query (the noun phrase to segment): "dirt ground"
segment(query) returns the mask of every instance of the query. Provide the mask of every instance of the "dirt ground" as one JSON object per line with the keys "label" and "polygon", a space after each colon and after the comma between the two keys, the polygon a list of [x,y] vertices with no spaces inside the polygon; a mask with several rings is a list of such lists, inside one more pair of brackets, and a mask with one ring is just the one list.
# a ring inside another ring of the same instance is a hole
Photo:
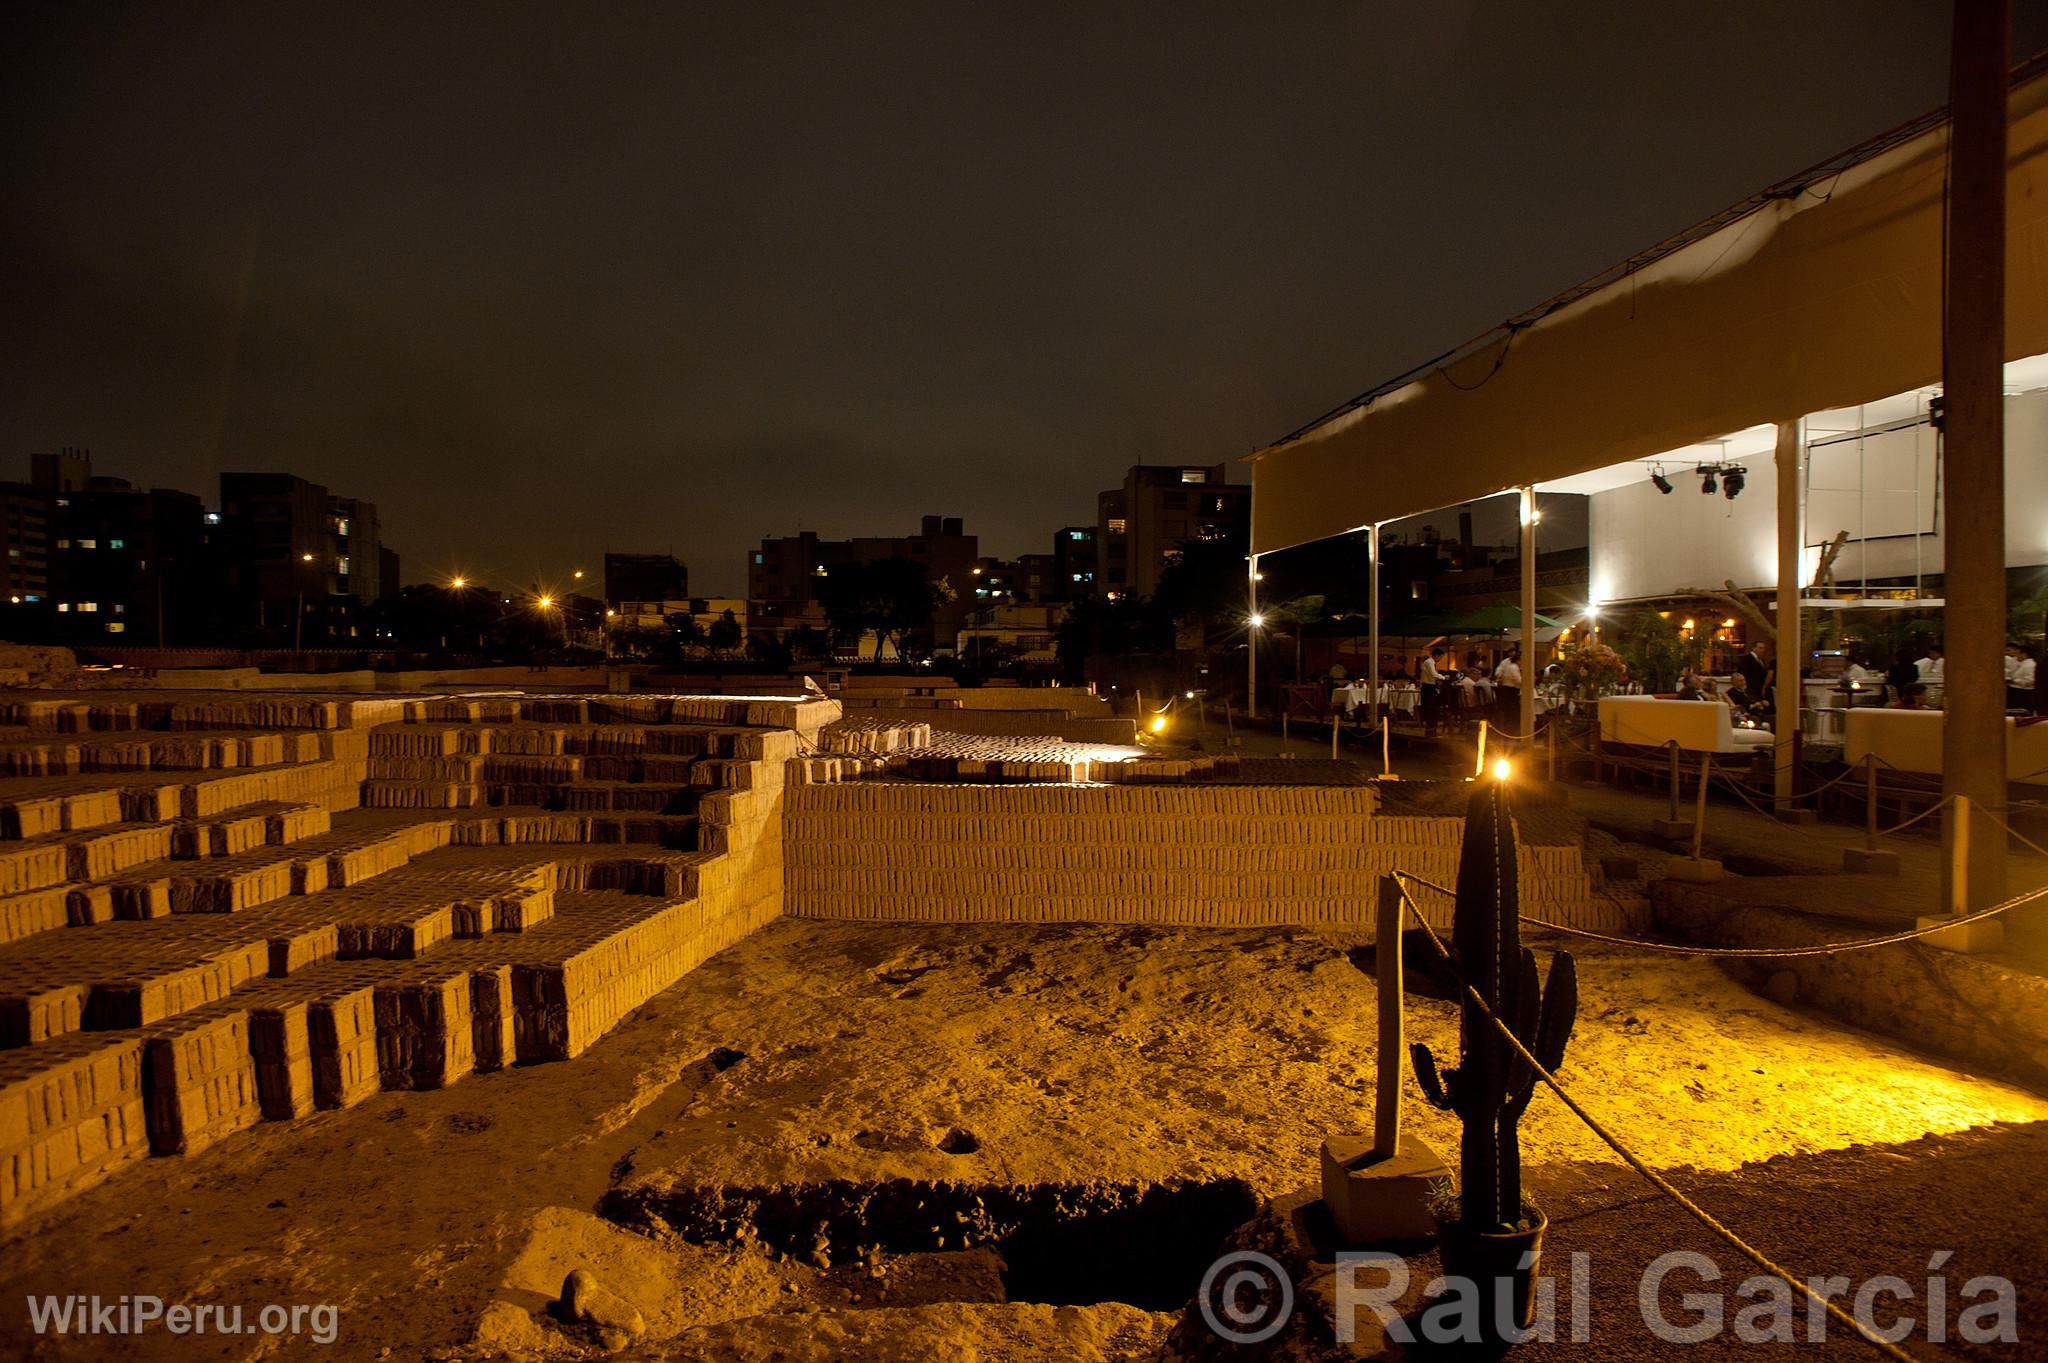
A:
{"label": "dirt ground", "polygon": [[[644,1330],[623,1356],[648,1359],[1119,1359],[1151,1356],[1178,1319],[1175,1277],[1140,1261],[1155,1253],[1199,1266],[1219,1238],[1218,1221],[1312,1182],[1320,1139],[1370,1122],[1374,988],[1344,940],[1303,930],[1211,931],[1082,926],[901,926],[782,920],[715,958],[644,1008],[578,1061],[473,1077],[438,1093],[381,1093],[356,1109],[259,1127],[191,1158],[145,1160],[0,1242],[0,1358],[134,1359],[579,1357],[625,1338],[558,1324],[543,1310],[569,1268],[587,1267]],[[1919,1252],[1923,1238],[1881,1220],[1899,1204],[1998,1272],[2015,1273],[2041,1239],[2023,1209],[2040,1203],[2031,1180],[2048,1102],[1750,995],[1704,962],[1582,951],[1580,1024],[1561,1075],[1599,1118],[1738,1227],[1751,1209],[1800,1271],[1857,1274],[1868,1241]],[[1552,1097],[1539,1095],[1522,1128],[1532,1186],[1556,1203],[1553,1245],[1687,1243],[1685,1227]],[[170,1302],[335,1305],[340,1337],[328,1349],[281,1337],[37,1337],[23,1299],[41,1293],[152,1294]],[[1057,1217],[1061,1208],[1153,1235],[1092,1284],[1061,1272],[1057,1227],[1001,1262],[984,1241],[1004,1216]],[[2013,1188],[2014,1215],[1955,1216],[1938,1175],[1904,1199],[1888,1191],[1905,1169],[1931,1170],[1954,1153],[1957,1189]],[[1450,1003],[1411,992],[1410,1036],[1454,1054],[1457,1014]],[[1455,1127],[1409,1084],[1412,1125],[1443,1154],[1456,1151]],[[1796,1189],[1829,1175],[1824,1203]]]}

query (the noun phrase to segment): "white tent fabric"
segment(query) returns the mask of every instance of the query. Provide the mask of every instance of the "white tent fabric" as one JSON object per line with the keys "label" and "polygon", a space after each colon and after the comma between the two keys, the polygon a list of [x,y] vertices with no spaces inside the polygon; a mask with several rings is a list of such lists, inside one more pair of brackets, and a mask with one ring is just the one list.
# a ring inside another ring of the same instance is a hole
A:
{"label": "white tent fabric", "polygon": [[[1948,131],[1945,123],[1755,210],[1544,316],[1493,345],[1253,454],[1252,551],[1266,553],[1393,519],[1672,450],[1748,428],[1889,396],[1939,381],[1944,187]],[[2014,86],[2009,139],[2007,356],[2016,358],[2048,351],[2048,76]]]}

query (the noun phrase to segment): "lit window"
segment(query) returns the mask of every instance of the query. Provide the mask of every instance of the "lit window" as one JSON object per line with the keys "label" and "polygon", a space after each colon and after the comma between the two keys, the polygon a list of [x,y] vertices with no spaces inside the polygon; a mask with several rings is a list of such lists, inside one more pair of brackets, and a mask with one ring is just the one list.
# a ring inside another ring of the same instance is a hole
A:
{"label": "lit window", "polygon": [[125,614],[125,603],[116,603],[113,608],[115,614]]}
{"label": "lit window", "polygon": [[1076,529],[1069,532],[1070,539],[1076,541],[1085,541],[1088,537],[1088,531]]}
{"label": "lit window", "polygon": [[1115,535],[1125,534],[1126,528],[1126,518],[1109,518],[1107,523],[1108,533]]}
{"label": "lit window", "polygon": [[60,550],[68,550],[71,546],[71,541],[66,538],[61,538],[56,541],[55,547]]}
{"label": "lit window", "polygon": [[107,623],[107,632],[111,634],[117,634],[125,632],[125,623],[116,621],[111,621]]}
{"label": "lit window", "polygon": [[760,552],[756,552],[753,556],[753,561],[756,566],[764,564],[764,555]]}
{"label": "lit window", "polygon": [[107,547],[111,550],[120,550],[125,548],[125,539],[119,538],[113,538],[108,540]]}
{"label": "lit window", "polygon": [[80,539],[76,541],[76,547],[87,550],[97,549],[99,542],[95,539]]}
{"label": "lit window", "polygon": [[56,608],[59,613],[69,613],[71,608],[69,603],[58,603]]}
{"label": "lit window", "polygon": [[79,612],[92,613],[96,613],[99,609],[98,602],[83,602],[77,604],[76,608]]}
{"label": "lit window", "polygon": [[1207,469],[1182,469],[1180,474],[1181,482],[1185,484],[1199,484],[1207,482]]}
{"label": "lit window", "polygon": [[221,517],[219,513],[207,513],[205,516],[205,522],[210,525],[217,525],[221,523]]}

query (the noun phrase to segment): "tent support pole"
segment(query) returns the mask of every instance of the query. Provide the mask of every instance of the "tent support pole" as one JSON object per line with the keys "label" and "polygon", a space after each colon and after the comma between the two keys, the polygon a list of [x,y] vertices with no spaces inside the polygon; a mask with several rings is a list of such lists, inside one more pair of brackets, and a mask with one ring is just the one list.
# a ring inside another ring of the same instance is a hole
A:
{"label": "tent support pole", "polygon": [[1535,631],[1536,627],[1536,545],[1538,519],[1535,488],[1525,485],[1519,491],[1521,516],[1520,648],[1521,652],[1519,698],[1518,732],[1533,738],[1536,665]]}
{"label": "tent support pole", "polygon": [[2008,0],[1955,0],[1952,51],[1952,120],[1943,389],[1942,497],[1947,525],[1973,527],[1978,533],[1950,534],[1944,544],[1945,649],[1955,665],[1945,668],[1943,794],[1954,798],[1944,814],[1945,902],[1974,910],[1998,901],[2005,893],[2007,839],[1963,824],[1968,808],[1998,809],[2007,797],[2007,750],[2002,650],[2006,622],[2004,410],[2003,387],[2006,225]]}
{"label": "tent support pole", "polygon": [[1369,680],[1371,703],[1369,714],[1375,722],[1383,722],[1383,713],[1379,702],[1381,681],[1380,658],[1380,533],[1378,524],[1368,527],[1369,579]]}
{"label": "tent support pole", "polygon": [[1800,465],[1803,441],[1800,421],[1777,423],[1775,452],[1777,553],[1774,667],[1774,804],[1780,814],[1792,812],[1797,793],[1798,736],[1803,704],[1802,661],[1805,655],[1800,626],[1802,519],[1800,513]]}

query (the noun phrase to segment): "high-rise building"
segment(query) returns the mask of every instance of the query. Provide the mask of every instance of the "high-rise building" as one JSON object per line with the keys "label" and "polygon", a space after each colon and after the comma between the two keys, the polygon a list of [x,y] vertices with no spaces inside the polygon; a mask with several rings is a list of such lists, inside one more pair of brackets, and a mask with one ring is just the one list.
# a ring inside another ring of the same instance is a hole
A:
{"label": "high-rise building", "polygon": [[286,645],[307,647],[349,643],[363,635],[357,612],[386,591],[380,521],[374,503],[331,494],[326,487],[288,474],[232,472],[221,475],[220,557],[243,624],[256,626]]}
{"label": "high-rise building", "polygon": [[49,594],[58,637],[78,642],[153,644],[197,642],[203,623],[201,567],[205,540],[204,506],[195,495],[168,489],[138,489],[119,478],[90,477],[83,488],[62,490],[51,497],[49,519]]}
{"label": "high-rise building", "polygon": [[1105,591],[1146,597],[1155,592],[1161,572],[1188,540],[1243,538],[1250,528],[1250,485],[1227,481],[1235,466],[1225,463],[1209,466],[1131,466],[1121,487],[1098,494],[1098,526],[1099,584]]}

